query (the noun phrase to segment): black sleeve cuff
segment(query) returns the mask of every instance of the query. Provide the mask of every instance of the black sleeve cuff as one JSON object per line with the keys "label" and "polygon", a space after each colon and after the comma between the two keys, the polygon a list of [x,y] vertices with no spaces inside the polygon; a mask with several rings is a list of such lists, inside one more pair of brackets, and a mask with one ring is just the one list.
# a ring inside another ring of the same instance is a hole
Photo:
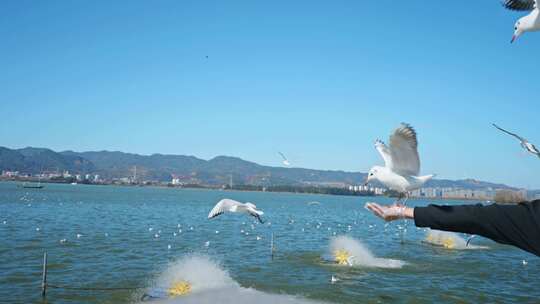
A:
{"label": "black sleeve cuff", "polygon": [[413,214],[415,225],[418,227],[429,227],[429,215],[428,208],[430,207],[415,207],[413,210]]}

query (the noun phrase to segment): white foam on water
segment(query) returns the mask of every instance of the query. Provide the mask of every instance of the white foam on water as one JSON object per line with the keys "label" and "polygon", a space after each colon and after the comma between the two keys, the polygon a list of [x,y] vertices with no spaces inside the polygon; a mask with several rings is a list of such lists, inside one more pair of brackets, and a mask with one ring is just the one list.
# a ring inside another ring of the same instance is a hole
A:
{"label": "white foam on water", "polygon": [[[246,288],[242,287],[230,277],[229,273],[225,270],[216,262],[205,256],[193,255],[178,260],[169,264],[167,268],[163,271],[153,283],[148,294],[159,295],[161,299],[154,298],[152,301],[146,301],[141,303],[236,303],[234,304],[255,303],[267,304],[274,303],[303,303],[307,304],[322,303],[304,299],[297,296],[265,293],[251,288]],[[183,281],[189,283],[191,290],[188,294],[171,298],[167,298],[166,290],[176,283]],[[152,292],[152,290],[159,290],[159,292]]]}
{"label": "white foam on water", "polygon": [[429,229],[426,233],[426,237],[424,241],[426,243],[437,246],[447,248],[445,249],[458,250],[483,249],[487,249],[490,248],[486,246],[482,246],[474,245],[469,243],[469,246],[466,246],[466,240],[460,236],[456,233],[444,231],[434,230]]}
{"label": "white foam on water", "polygon": [[[330,252],[330,256],[334,257],[334,254],[338,251],[346,251],[351,257],[349,260],[353,267],[365,267],[388,268],[402,268],[406,263],[400,260],[375,257],[365,245],[360,241],[347,236],[339,236],[331,239],[329,248]],[[350,266],[344,265],[345,268]]]}
{"label": "white foam on water", "polygon": [[223,287],[237,287],[238,285],[229,275],[226,271],[221,268],[207,257],[194,255],[180,259],[174,262],[170,263],[163,273],[159,276],[155,282],[155,285],[166,289],[173,285],[175,282],[186,281],[190,283],[192,292],[199,292],[207,289],[211,289]]}

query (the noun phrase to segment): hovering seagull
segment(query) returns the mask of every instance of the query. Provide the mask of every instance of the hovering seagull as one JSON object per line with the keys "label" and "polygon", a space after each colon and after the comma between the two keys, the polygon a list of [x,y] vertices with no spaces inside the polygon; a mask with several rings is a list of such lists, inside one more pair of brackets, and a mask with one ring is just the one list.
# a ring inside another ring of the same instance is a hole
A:
{"label": "hovering seagull", "polygon": [[264,214],[262,211],[256,209],[256,206],[253,204],[248,202],[246,203],[241,203],[237,201],[230,199],[222,199],[213,208],[208,215],[208,219],[211,219],[220,215],[226,212],[239,212],[246,213],[256,218],[262,224],[264,223],[260,217],[260,216]]}
{"label": "hovering seagull", "polygon": [[540,158],[540,152],[533,144],[529,142],[525,139],[519,136],[504,129],[503,129],[495,124],[492,124],[493,126],[503,132],[512,136],[516,138],[520,141],[521,147],[526,150],[526,151],[535,155]]}
{"label": "hovering seagull", "polygon": [[526,32],[531,32],[540,30],[540,12],[538,6],[538,0],[504,0],[502,4],[506,8],[510,10],[519,11],[531,11],[530,14],[521,18],[515,23],[514,30],[514,34],[512,38],[511,43],[512,43],[520,36]]}
{"label": "hovering seagull", "polygon": [[409,124],[403,123],[394,132],[389,138],[390,146],[386,146],[382,141],[376,139],[375,146],[381,155],[385,163],[385,167],[375,166],[371,168],[366,179],[365,186],[372,180],[378,180],[390,189],[397,191],[401,194],[397,202],[403,198],[408,196],[408,192],[419,188],[435,175],[418,176],[420,171],[420,162],[417,150],[418,143],[416,131]]}
{"label": "hovering seagull", "polygon": [[331,278],[330,282],[333,284],[339,281],[340,280],[332,275]]}
{"label": "hovering seagull", "polygon": [[278,152],[282,158],[283,159],[282,161],[283,165],[287,166],[287,167],[291,165],[289,161],[285,156],[283,153],[279,152]]}

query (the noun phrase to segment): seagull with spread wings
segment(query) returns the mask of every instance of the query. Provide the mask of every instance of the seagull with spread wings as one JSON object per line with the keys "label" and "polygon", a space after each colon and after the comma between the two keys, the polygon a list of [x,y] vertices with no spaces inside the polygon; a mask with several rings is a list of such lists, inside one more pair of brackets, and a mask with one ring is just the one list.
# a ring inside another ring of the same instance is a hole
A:
{"label": "seagull with spread wings", "polygon": [[385,167],[379,166],[375,166],[370,169],[366,180],[366,184],[373,180],[378,180],[387,187],[402,194],[398,200],[398,202],[404,197],[408,197],[408,192],[419,188],[435,175],[431,175],[419,176],[420,170],[420,162],[417,148],[418,144],[416,131],[409,124],[403,123],[394,132],[390,137],[389,141],[390,145],[386,146],[383,141],[377,140],[374,145],[381,155],[385,163]]}
{"label": "seagull with spread wings", "polygon": [[531,154],[535,155],[540,158],[540,150],[537,149],[534,144],[530,143],[529,141],[522,137],[518,135],[508,131],[500,127],[495,124],[492,124],[493,126],[503,132],[516,138],[520,141],[521,147]]}
{"label": "seagull with spread wings", "polygon": [[538,6],[538,0],[504,0],[502,3],[504,7],[510,10],[519,11],[531,11],[528,15],[521,18],[515,23],[514,30],[514,34],[511,41],[512,43],[520,36],[526,32],[540,31],[540,12]]}
{"label": "seagull with spread wings", "polygon": [[214,218],[226,212],[239,213],[245,213],[254,217],[262,224],[264,223],[260,216],[264,214],[262,211],[258,210],[254,204],[247,202],[248,203],[243,203],[230,199],[222,199],[213,208],[208,215],[208,219]]}
{"label": "seagull with spread wings", "polygon": [[289,161],[285,156],[283,153],[279,152],[277,153],[282,157],[282,161],[283,165],[289,167],[291,165]]}

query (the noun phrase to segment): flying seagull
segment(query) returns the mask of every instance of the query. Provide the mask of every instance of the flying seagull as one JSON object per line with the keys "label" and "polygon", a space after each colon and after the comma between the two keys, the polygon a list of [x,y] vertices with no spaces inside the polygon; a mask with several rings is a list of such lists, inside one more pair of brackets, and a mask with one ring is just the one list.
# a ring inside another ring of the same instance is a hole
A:
{"label": "flying seagull", "polygon": [[518,135],[508,131],[500,127],[495,124],[492,124],[493,126],[503,132],[512,136],[516,138],[520,141],[521,147],[526,150],[526,151],[535,155],[540,158],[540,150],[539,150],[531,143],[524,138]]}
{"label": "flying seagull", "polygon": [[213,208],[208,215],[208,219],[211,219],[220,215],[226,212],[231,212],[246,213],[256,218],[262,224],[264,223],[260,217],[260,216],[264,214],[262,211],[256,209],[256,207],[254,204],[247,202],[248,203],[243,203],[230,199],[222,199]]}
{"label": "flying seagull", "polygon": [[283,153],[279,152],[278,152],[282,158],[283,159],[282,161],[283,165],[288,166],[286,167],[290,166],[290,163],[288,159],[287,159]]}
{"label": "flying seagull", "polygon": [[398,202],[404,197],[408,197],[408,192],[419,188],[435,175],[431,175],[419,176],[420,168],[420,162],[417,150],[418,143],[416,131],[409,124],[403,123],[394,132],[389,139],[390,146],[386,146],[381,140],[376,140],[375,146],[381,155],[385,163],[385,167],[379,166],[375,166],[371,168],[366,179],[366,185],[373,180],[378,180],[387,187],[400,193],[401,194],[397,202]]}
{"label": "flying seagull", "polygon": [[511,43],[512,43],[521,35],[526,32],[531,32],[540,30],[540,12],[538,6],[538,0],[505,0],[501,3],[506,9],[517,11],[530,11],[530,14],[521,18],[515,23],[514,30],[514,34],[512,38]]}

